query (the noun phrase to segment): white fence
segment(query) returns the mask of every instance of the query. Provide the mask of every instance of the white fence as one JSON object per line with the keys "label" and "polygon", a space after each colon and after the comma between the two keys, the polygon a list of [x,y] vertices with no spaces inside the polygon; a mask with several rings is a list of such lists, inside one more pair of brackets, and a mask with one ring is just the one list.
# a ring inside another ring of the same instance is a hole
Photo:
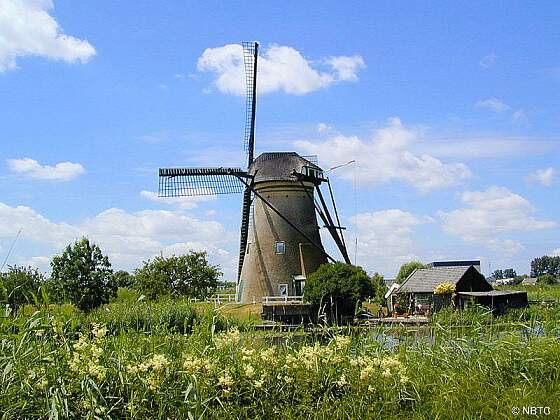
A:
{"label": "white fence", "polygon": [[303,301],[303,296],[289,296],[285,295],[287,296],[265,296],[261,299],[263,304],[286,303],[302,303]]}
{"label": "white fence", "polygon": [[236,295],[234,294],[219,294],[203,299],[193,298],[189,298],[189,302],[207,302],[219,304],[224,303],[231,303],[236,302]]}

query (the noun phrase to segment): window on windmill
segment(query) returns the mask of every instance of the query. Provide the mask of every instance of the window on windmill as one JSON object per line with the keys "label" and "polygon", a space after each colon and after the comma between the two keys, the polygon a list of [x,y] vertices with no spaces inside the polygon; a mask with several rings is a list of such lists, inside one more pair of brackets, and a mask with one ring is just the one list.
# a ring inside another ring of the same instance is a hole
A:
{"label": "window on windmill", "polygon": [[247,243],[246,252],[246,254],[249,254],[250,253],[250,249],[251,243],[249,243],[251,242]]}
{"label": "window on windmill", "polygon": [[320,171],[314,168],[312,168],[308,166],[304,166],[303,169],[303,173],[307,176],[315,178],[321,178],[324,176],[323,175],[322,171]]}
{"label": "window on windmill", "polygon": [[275,250],[276,254],[284,254],[285,252],[285,242],[281,241],[279,241],[275,243]]}

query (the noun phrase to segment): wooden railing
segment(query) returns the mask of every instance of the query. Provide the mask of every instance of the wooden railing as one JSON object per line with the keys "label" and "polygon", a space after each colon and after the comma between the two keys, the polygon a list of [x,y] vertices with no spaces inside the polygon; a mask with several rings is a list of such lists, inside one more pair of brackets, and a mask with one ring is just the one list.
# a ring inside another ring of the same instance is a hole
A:
{"label": "wooden railing", "polygon": [[303,296],[264,296],[262,299],[262,303],[264,304],[285,303],[302,303],[303,301]]}

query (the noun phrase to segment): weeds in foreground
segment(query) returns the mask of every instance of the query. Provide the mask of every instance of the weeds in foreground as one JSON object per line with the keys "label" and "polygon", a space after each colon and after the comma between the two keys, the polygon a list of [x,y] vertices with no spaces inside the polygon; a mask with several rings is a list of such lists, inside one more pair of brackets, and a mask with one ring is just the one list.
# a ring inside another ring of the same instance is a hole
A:
{"label": "weeds in foreground", "polygon": [[294,340],[289,336],[275,347],[251,332],[244,332],[212,312],[200,313],[179,309],[175,312],[163,302],[155,307],[105,312],[98,310],[79,320],[38,312],[24,319],[7,319],[2,324],[0,347],[0,411],[4,418],[40,417],[53,418],[333,418],[383,417],[388,418],[506,418],[514,405],[550,406],[552,412],[560,413],[560,341],[555,336],[523,337],[513,332],[492,339],[472,328],[469,336],[436,341],[430,345],[399,343],[391,351],[362,335],[325,334],[321,339]]}

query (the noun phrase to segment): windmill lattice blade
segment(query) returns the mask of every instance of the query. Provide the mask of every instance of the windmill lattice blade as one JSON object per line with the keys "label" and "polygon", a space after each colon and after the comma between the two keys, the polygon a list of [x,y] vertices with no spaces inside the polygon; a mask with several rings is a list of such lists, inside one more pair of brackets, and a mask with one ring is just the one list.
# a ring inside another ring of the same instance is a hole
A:
{"label": "windmill lattice blade", "polygon": [[244,135],[244,148],[245,152],[248,157],[248,166],[252,162],[254,150],[255,107],[256,103],[256,62],[258,55],[258,43],[254,42],[242,42],[243,49],[246,84],[246,115]]}
{"label": "windmill lattice blade", "polygon": [[164,168],[159,170],[159,188],[158,195],[162,197],[203,196],[221,194],[230,194],[243,192],[245,188],[244,184],[239,180],[239,177],[246,177],[247,173],[238,168]]}

